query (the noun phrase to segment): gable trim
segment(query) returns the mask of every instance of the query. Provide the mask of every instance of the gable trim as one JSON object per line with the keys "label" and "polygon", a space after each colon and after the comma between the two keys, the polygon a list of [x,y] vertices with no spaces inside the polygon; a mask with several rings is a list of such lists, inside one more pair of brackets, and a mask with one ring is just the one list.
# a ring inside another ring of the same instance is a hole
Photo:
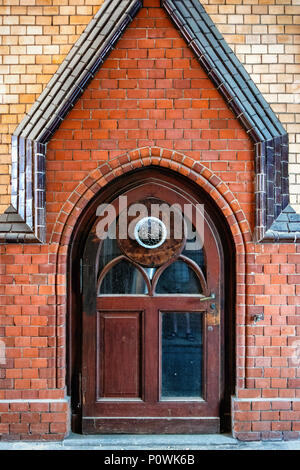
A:
{"label": "gable trim", "polygon": [[[11,205],[8,211],[12,211],[19,216],[18,221],[4,227],[7,210],[0,218],[0,242],[46,242],[46,228],[45,167],[47,143],[53,135],[99,69],[108,55],[143,5],[142,0],[106,0],[73,47],[32,108],[17,128],[12,137],[12,182]],[[256,205],[256,218],[255,241],[295,241],[300,239],[300,217],[289,205],[288,174],[288,136],[280,122],[263,97],[243,66],[231,50],[198,0],[161,0],[161,4],[197,58],[199,62],[223,97],[254,143],[256,179],[255,183]],[[280,224],[279,217],[289,219]]]}

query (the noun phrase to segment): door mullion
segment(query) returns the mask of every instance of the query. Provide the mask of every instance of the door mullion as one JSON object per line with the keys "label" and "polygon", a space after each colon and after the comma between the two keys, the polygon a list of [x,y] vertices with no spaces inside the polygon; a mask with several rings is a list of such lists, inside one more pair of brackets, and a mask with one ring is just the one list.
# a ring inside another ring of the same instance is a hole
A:
{"label": "door mullion", "polygon": [[150,300],[145,311],[144,334],[145,349],[144,366],[144,372],[145,376],[144,385],[144,396],[145,402],[153,404],[158,401],[159,391],[158,392],[159,379],[158,375],[159,371],[159,353],[158,310],[154,303]]}

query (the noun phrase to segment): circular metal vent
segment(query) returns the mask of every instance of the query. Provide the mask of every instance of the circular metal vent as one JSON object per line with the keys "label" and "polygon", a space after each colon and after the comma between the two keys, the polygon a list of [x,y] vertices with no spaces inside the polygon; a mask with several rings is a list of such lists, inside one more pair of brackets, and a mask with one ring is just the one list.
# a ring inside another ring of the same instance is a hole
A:
{"label": "circular metal vent", "polygon": [[134,230],[134,234],[135,238],[139,245],[143,247],[148,249],[152,249],[156,248],[160,246],[165,242],[167,235],[167,230],[165,224],[159,219],[155,217],[144,217],[137,223]]}

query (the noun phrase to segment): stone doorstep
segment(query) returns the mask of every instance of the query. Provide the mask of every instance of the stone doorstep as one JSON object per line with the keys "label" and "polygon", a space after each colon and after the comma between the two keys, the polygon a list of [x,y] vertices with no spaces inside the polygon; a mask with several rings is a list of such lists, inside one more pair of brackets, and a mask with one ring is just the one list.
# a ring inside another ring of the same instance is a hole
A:
{"label": "stone doorstep", "polygon": [[52,442],[19,442],[0,442],[0,450],[83,450],[122,451],[130,450],[135,451],[158,451],[162,450],[166,451],[181,450],[191,451],[198,450],[300,450],[300,440],[290,441],[259,441],[243,442],[234,438],[229,434],[193,435],[91,435],[87,436],[72,433],[62,441]]}
{"label": "stone doorstep", "polygon": [[124,448],[128,446],[146,447],[158,445],[160,447],[165,446],[166,450],[170,446],[183,446],[186,448],[190,446],[201,445],[213,446],[218,445],[238,445],[238,441],[229,434],[213,434],[191,435],[186,434],[170,435],[165,434],[147,435],[128,435],[124,434],[90,435],[80,435],[72,433],[63,441],[64,446],[75,445],[93,445],[104,447],[107,445],[116,445]]}

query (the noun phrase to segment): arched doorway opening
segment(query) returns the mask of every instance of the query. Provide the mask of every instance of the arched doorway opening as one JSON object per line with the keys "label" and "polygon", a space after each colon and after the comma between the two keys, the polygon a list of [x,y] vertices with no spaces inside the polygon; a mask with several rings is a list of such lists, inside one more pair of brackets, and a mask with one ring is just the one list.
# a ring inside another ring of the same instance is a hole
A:
{"label": "arched doorway opening", "polygon": [[[213,200],[198,186],[184,177],[168,170],[149,167],[128,174],[115,180],[93,199],[80,218],[74,230],[68,256],[68,345],[67,354],[68,374],[67,379],[68,393],[71,397],[73,431],[87,433],[210,433],[230,430],[230,398],[235,388],[235,252],[231,233],[225,218]],[[99,230],[99,206],[109,203],[114,210],[117,223],[123,215],[120,199],[126,200],[129,217],[126,225],[132,228],[132,238],[119,236],[121,224],[116,224],[115,237],[101,239],[102,223]],[[154,205],[176,208],[165,238],[160,221],[166,226],[162,212],[157,213],[158,217],[136,217],[137,213],[129,209],[138,203],[148,209]],[[175,237],[174,230],[179,226],[175,211],[183,213],[186,206],[185,219],[191,231],[182,230],[182,237]],[[196,223],[200,205],[204,210],[199,217],[200,223]],[[190,231],[197,243],[193,245]]]}

